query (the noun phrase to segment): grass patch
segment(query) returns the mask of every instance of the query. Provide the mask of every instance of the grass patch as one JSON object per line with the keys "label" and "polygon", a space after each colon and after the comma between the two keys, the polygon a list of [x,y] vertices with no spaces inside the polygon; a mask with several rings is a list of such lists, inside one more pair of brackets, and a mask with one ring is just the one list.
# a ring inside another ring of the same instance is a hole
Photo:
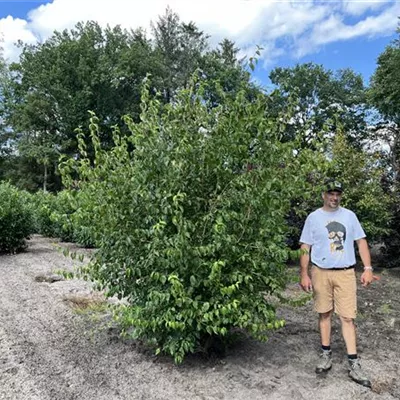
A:
{"label": "grass patch", "polygon": [[108,309],[109,305],[107,301],[103,295],[97,294],[91,294],[89,295],[72,295],[64,296],[63,300],[73,308],[78,314],[97,313],[104,312]]}
{"label": "grass patch", "polygon": [[384,303],[379,307],[378,312],[383,314],[387,315],[391,314],[393,310],[391,305],[388,303]]}

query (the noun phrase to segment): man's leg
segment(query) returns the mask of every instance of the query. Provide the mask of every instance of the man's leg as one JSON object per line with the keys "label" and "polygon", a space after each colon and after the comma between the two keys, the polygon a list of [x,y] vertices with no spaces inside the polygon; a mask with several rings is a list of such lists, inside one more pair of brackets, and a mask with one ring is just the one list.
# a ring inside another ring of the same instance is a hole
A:
{"label": "man's leg", "polygon": [[347,353],[349,355],[355,355],[357,354],[356,345],[356,330],[355,326],[354,321],[352,318],[340,317],[342,330],[342,334],[346,345]]}
{"label": "man's leg", "polygon": [[330,271],[321,269],[313,265],[311,272],[313,288],[314,306],[315,311],[317,311],[319,315],[319,327],[322,347],[318,363],[315,369],[316,373],[321,373],[326,372],[332,368],[332,354],[330,346],[331,334],[331,319],[333,311],[333,289],[330,282]]}
{"label": "man's leg", "polygon": [[354,320],[350,318],[340,317],[342,327],[342,331],[343,337],[345,341],[348,357],[349,365],[349,376],[356,382],[362,385],[367,387],[371,387],[371,383],[366,375],[362,371],[360,363],[358,359],[356,345],[356,330]]}
{"label": "man's leg", "polygon": [[317,367],[316,368],[316,373],[321,373],[326,372],[330,370],[332,366],[332,354],[330,346],[331,332],[331,323],[332,311],[324,313],[319,313],[319,324],[321,340],[322,349]]}
{"label": "man's leg", "polygon": [[340,317],[342,329],[342,333],[346,346],[348,356],[349,368],[349,376],[356,382],[367,387],[371,387],[371,383],[368,378],[362,370],[357,354],[357,348],[356,329],[354,319],[356,316],[357,305],[356,298],[356,279],[354,270],[348,270],[344,271],[338,271],[335,289],[335,310]]}
{"label": "man's leg", "polygon": [[330,346],[331,334],[331,325],[332,311],[327,312],[319,314],[319,326],[322,346]]}

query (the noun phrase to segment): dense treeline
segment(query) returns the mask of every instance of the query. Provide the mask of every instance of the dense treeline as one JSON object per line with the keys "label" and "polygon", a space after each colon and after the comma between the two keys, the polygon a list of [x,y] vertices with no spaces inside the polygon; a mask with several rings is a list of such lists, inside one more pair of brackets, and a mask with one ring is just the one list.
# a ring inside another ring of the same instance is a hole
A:
{"label": "dense treeline", "polygon": [[[204,95],[212,108],[219,104],[221,90],[234,96],[245,87],[249,98],[254,98],[261,90],[252,83],[248,61],[238,59],[238,50],[233,42],[224,39],[216,49],[209,48],[207,34],[201,31],[192,23],[184,23],[170,9],[152,25],[152,39],[142,30],[128,31],[118,27],[101,28],[96,22],[79,23],[70,31],[56,32],[44,43],[33,45],[21,45],[20,61],[7,66],[0,57],[0,147],[1,179],[10,181],[20,188],[32,191],[42,188],[58,192],[62,187],[57,167],[60,154],[77,155],[76,128],[88,126],[89,110],[97,115],[102,132],[101,140],[104,146],[110,146],[112,127],[117,126],[123,129],[122,116],[129,115],[137,122],[140,114],[140,92],[145,76],[151,76],[152,92],[157,93],[164,104],[171,102],[178,90],[186,87],[193,72],[199,68],[208,80]],[[300,146],[308,146],[329,124],[328,131],[335,132],[339,125],[353,147],[361,147],[378,132],[379,139],[390,137],[391,153],[387,160],[392,168],[390,178],[394,178],[398,167],[395,154],[398,111],[397,66],[399,42],[395,41],[380,57],[377,70],[372,79],[370,88],[364,87],[362,76],[349,69],[333,72],[320,65],[304,64],[289,68],[278,67],[271,71],[270,78],[276,90],[270,94],[275,109],[269,112],[277,114],[288,107],[288,103],[295,96],[297,100],[297,112],[283,140],[292,140],[298,136],[299,127],[308,124],[308,129],[301,139]],[[377,109],[382,119],[373,121],[378,129],[385,122],[385,129],[370,130],[372,114]]]}
{"label": "dense treeline", "polygon": [[126,333],[143,339],[180,362],[187,353],[211,347],[216,338],[226,338],[232,328],[241,328],[263,340],[268,330],[282,326],[267,295],[280,297],[286,282],[285,266],[290,257],[296,257],[298,234],[306,214],[320,204],[321,185],[328,176],[341,180],[346,187],[344,203],[358,214],[371,242],[382,243],[395,266],[399,256],[399,128],[400,108],[399,41],[395,41],[381,55],[369,87],[365,87],[361,76],[350,69],[335,72],[311,63],[288,68],[276,68],[269,74],[275,89],[269,92],[252,83],[251,72],[257,59],[239,60],[236,45],[226,39],[215,50],[208,47],[208,37],[192,23],[183,23],[170,9],[153,25],[152,40],[142,30],[128,31],[119,27],[102,29],[96,22],[79,23],[72,31],[56,32],[44,43],[22,47],[19,62],[8,65],[1,61],[0,180],[11,182],[0,185],[0,223],[5,227],[0,238],[0,251],[12,252],[23,248],[23,239],[34,231],[98,248],[84,272],[109,294],[126,298],[127,306],[115,312]]}
{"label": "dense treeline", "polygon": [[128,31],[119,27],[102,29],[96,22],[79,23],[72,31],[55,32],[46,42],[35,45],[23,45],[19,62],[9,65],[8,80],[3,85],[1,94],[3,105],[2,116],[13,133],[9,140],[2,131],[2,150],[11,144],[15,151],[3,158],[2,178],[10,180],[19,187],[34,191],[40,187],[57,192],[62,186],[56,170],[60,154],[74,155],[77,151],[75,128],[86,126],[89,118],[88,110],[94,111],[99,119],[102,130],[102,143],[106,146],[110,145],[112,127],[116,125],[122,127],[122,116],[128,114],[137,122],[140,111],[140,94],[142,82],[148,74],[152,80],[152,91],[161,94],[162,103],[170,103],[178,89],[186,86],[192,73],[199,67],[209,79],[207,94],[214,104],[218,104],[220,86],[234,95],[242,85],[246,85],[250,95],[255,89],[250,80],[250,75],[237,58],[238,50],[231,41],[224,40],[217,49],[209,49],[206,35],[192,23],[187,24],[180,21],[177,15],[169,11],[152,26],[154,39],[150,40],[142,30]]}

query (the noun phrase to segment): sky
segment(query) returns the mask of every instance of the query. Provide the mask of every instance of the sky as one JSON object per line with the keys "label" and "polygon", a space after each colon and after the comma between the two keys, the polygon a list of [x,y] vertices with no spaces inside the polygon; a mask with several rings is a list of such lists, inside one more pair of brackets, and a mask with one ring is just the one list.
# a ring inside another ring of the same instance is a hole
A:
{"label": "sky", "polygon": [[9,61],[18,61],[19,49],[14,45],[19,39],[28,44],[46,40],[56,30],[70,29],[79,21],[95,20],[104,26],[118,24],[126,28],[145,28],[150,35],[150,22],[156,20],[168,6],[180,16],[181,20],[186,22],[194,21],[200,29],[210,35],[210,46],[214,47],[224,38],[232,39],[241,50],[241,56],[254,57],[257,45],[263,48],[253,79],[268,87],[268,73],[275,67],[290,67],[299,63],[314,62],[333,70],[351,68],[362,75],[367,84],[375,69],[377,57],[393,39],[397,38],[396,30],[399,25],[400,7],[400,0],[332,0],[328,1],[310,0],[134,0],[0,0],[0,37],[2,36],[3,55]]}

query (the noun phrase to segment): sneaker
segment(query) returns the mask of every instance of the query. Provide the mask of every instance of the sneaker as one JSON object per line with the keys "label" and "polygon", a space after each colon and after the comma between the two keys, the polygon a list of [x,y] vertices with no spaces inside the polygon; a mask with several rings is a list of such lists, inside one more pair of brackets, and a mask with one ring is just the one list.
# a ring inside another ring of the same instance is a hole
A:
{"label": "sneaker", "polygon": [[329,371],[332,367],[332,352],[330,351],[322,351],[319,358],[319,361],[315,370],[317,374],[323,373]]}
{"label": "sneaker", "polygon": [[353,360],[349,360],[349,371],[348,373],[350,378],[357,383],[366,387],[367,387],[371,388],[371,384],[370,380],[366,377],[361,368],[360,361],[357,359]]}

